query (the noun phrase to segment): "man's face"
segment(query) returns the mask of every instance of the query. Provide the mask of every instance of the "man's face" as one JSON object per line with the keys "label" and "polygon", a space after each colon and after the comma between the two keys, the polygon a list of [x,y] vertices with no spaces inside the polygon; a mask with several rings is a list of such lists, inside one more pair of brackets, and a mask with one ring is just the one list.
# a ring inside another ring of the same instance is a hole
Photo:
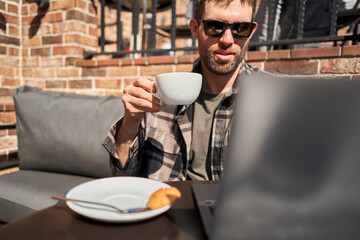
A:
{"label": "man's face", "polygon": [[[198,37],[200,59],[207,69],[216,74],[222,75],[232,73],[236,70],[244,57],[250,38],[243,40],[234,39],[230,28],[227,28],[223,36],[219,38],[211,38],[206,36],[204,32],[204,24],[200,21],[198,26],[197,39]],[[234,1],[227,5],[225,3],[215,4],[214,1],[207,1],[205,4],[205,9],[201,20],[219,20],[230,23],[237,22],[251,22],[252,18],[252,7],[247,4],[243,4],[238,1]],[[256,26],[254,30],[255,32]]]}

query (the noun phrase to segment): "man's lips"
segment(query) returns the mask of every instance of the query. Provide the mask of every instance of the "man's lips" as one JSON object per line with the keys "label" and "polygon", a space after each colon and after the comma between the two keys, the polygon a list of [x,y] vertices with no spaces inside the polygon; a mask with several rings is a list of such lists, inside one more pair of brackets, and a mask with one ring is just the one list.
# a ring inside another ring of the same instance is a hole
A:
{"label": "man's lips", "polygon": [[227,51],[216,51],[214,52],[216,57],[216,58],[222,61],[228,61],[233,58],[234,54],[233,52]]}

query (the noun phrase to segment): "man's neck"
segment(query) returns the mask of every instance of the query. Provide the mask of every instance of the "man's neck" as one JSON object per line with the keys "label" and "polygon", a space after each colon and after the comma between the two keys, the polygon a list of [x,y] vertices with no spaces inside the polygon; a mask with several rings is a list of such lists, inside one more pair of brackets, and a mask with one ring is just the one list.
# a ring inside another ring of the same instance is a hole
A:
{"label": "man's neck", "polygon": [[203,77],[203,89],[207,92],[215,94],[223,93],[229,91],[232,87],[237,77],[242,65],[242,62],[234,72],[228,74],[222,75],[217,74],[210,71],[202,64],[202,68],[201,69]]}

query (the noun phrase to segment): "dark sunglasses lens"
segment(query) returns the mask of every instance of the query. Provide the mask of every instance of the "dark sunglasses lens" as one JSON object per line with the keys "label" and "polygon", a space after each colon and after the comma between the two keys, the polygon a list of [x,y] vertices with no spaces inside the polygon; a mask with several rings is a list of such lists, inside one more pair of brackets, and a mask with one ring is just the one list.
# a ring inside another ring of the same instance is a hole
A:
{"label": "dark sunglasses lens", "polygon": [[213,21],[204,21],[204,29],[205,33],[209,36],[216,37],[221,36],[224,31],[225,22]]}
{"label": "dark sunglasses lens", "polygon": [[250,36],[255,25],[256,24],[245,22],[238,22],[240,23],[235,23],[233,26],[233,35],[235,38],[242,39],[248,38]]}

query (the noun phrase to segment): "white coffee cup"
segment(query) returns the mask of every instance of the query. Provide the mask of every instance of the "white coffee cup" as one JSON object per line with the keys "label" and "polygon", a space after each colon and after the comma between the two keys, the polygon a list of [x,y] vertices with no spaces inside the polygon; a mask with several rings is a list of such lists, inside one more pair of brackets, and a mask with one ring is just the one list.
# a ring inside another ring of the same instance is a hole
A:
{"label": "white coffee cup", "polygon": [[185,72],[174,72],[172,73],[168,73],[160,74],[155,77],[155,84],[157,92],[160,98],[165,104],[172,105],[184,105],[193,103],[197,98],[200,92],[202,84],[202,75],[197,73]]}

